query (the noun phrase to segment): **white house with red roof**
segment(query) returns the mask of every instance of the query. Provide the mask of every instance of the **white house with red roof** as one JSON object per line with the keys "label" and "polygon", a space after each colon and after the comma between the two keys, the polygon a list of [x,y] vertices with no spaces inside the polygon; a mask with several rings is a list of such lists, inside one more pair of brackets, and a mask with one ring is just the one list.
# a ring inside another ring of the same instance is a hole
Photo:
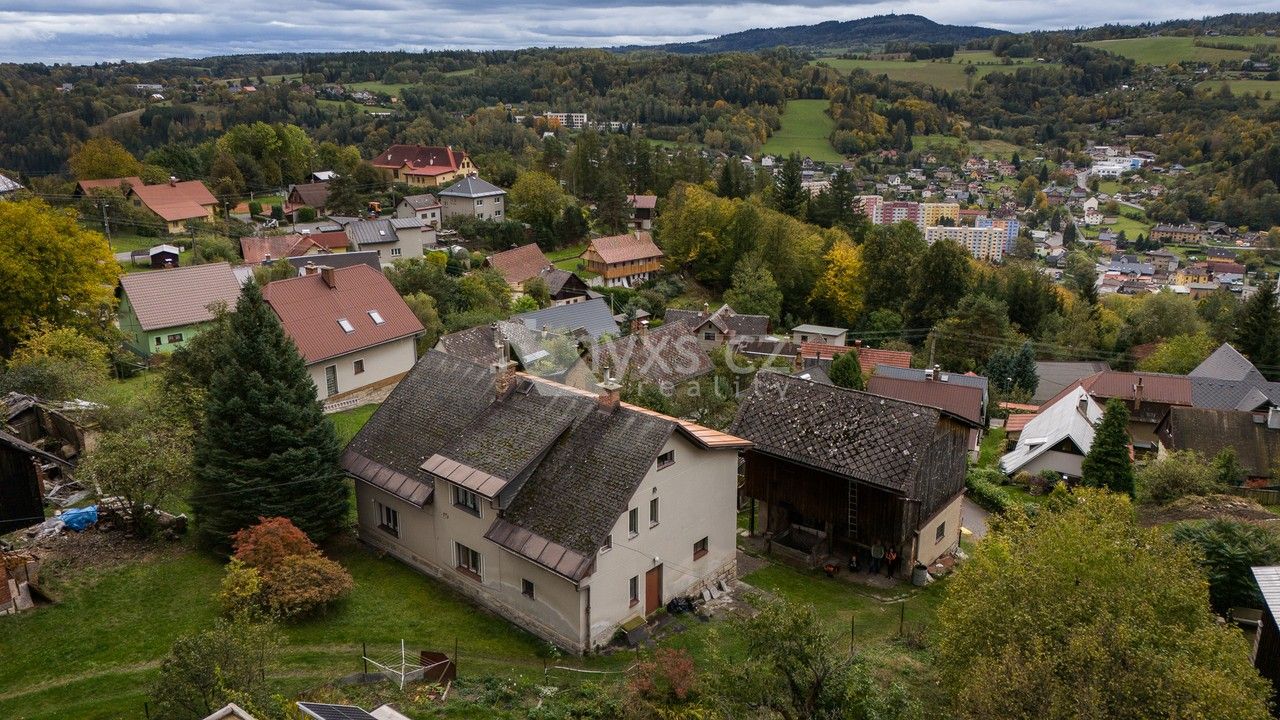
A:
{"label": "white house with red roof", "polygon": [[412,368],[417,359],[416,340],[425,328],[382,273],[365,264],[341,268],[314,266],[307,268],[301,276],[272,282],[263,288],[263,297],[280,319],[286,334],[294,341],[323,400],[339,399],[353,392],[394,384]]}
{"label": "white house with red roof", "polygon": [[466,153],[448,146],[393,145],[373,159],[371,163],[387,182],[402,182],[410,185],[426,187],[438,187],[449,183],[461,177],[477,174],[478,170]]}

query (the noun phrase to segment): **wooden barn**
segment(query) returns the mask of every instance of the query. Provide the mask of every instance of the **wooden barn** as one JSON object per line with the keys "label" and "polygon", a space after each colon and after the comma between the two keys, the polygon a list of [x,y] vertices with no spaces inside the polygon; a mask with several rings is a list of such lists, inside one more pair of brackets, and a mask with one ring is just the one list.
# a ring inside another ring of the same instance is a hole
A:
{"label": "wooden barn", "polygon": [[969,434],[975,425],[974,421],[936,408],[827,385],[793,376],[761,372],[743,398],[730,432],[756,444],[746,454],[742,494],[755,501],[754,532],[765,532],[775,545],[802,555],[815,564],[865,555],[874,544],[897,550],[899,573],[908,573],[914,562],[928,564],[958,546]]}

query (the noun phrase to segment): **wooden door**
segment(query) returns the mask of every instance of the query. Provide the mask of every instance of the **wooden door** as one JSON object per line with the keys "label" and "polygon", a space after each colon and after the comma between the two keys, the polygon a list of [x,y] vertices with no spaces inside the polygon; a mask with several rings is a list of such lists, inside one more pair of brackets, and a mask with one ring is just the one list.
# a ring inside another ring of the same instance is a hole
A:
{"label": "wooden door", "polygon": [[662,604],[662,566],[660,565],[647,571],[645,578],[646,591],[645,592],[645,615],[647,616],[659,608]]}

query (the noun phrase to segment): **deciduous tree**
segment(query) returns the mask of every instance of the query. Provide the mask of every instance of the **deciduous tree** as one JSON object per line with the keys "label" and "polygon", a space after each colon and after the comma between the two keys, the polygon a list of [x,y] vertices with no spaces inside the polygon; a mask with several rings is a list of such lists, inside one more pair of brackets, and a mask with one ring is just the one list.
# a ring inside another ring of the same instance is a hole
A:
{"label": "deciduous tree", "polygon": [[781,314],[782,294],[771,273],[756,255],[749,255],[738,262],[733,274],[730,287],[724,295],[724,301],[740,314],[766,315],[775,323],[779,322]]}
{"label": "deciduous tree", "polygon": [[74,177],[79,180],[89,180],[110,178],[137,177],[142,173],[142,163],[117,141],[107,136],[99,136],[87,140],[74,151],[68,159],[68,164]]}
{"label": "deciduous tree", "polygon": [[954,577],[938,614],[937,660],[952,716],[964,720],[1002,717],[1007,720],[1071,720],[1082,718],[1212,717],[1227,720],[1265,720],[1271,688],[1250,665],[1246,641],[1235,627],[1218,624],[1209,609],[1207,585],[1190,552],[1159,528],[1138,527],[1128,497],[1079,489],[1073,495],[1057,495],[1031,523],[1018,513],[988,535]]}

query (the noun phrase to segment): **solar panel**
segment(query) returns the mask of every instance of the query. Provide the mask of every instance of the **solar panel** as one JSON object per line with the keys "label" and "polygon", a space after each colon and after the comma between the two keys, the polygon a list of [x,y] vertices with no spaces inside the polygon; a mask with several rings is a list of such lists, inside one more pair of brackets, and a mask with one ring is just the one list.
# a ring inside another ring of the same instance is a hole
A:
{"label": "solar panel", "polygon": [[353,706],[297,702],[298,707],[308,716],[317,720],[377,720],[376,718],[359,707]]}

